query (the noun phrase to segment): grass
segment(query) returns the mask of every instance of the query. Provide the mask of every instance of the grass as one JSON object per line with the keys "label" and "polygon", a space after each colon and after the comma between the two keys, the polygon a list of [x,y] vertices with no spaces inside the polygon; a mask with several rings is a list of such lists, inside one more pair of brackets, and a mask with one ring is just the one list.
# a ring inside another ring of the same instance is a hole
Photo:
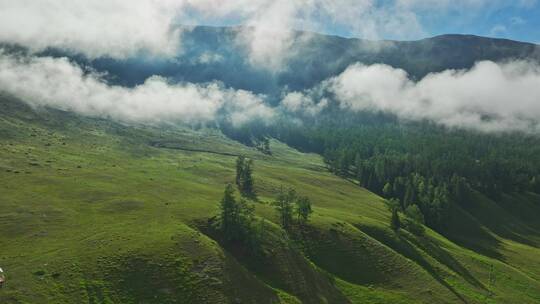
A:
{"label": "grass", "polygon": [[[319,156],[296,151],[276,141],[271,142],[272,155],[266,155],[228,139],[214,130],[121,125],[100,119],[85,118],[58,111],[34,111],[7,97],[0,96],[0,263],[9,280],[0,292],[0,303],[377,303],[540,303],[540,257],[538,220],[530,215],[540,210],[540,198],[532,194],[509,194],[497,202],[475,193],[464,206],[457,208],[448,230],[442,235],[428,229],[424,237],[417,237],[403,230],[397,235],[388,228],[390,215],[381,197],[327,172]],[[210,235],[202,233],[201,224],[218,213],[218,203],[226,183],[234,180],[234,155],[247,155],[255,160],[256,191],[260,202],[254,202],[257,216],[266,218],[269,223],[264,257],[250,255],[240,248],[222,244]],[[291,242],[277,226],[277,217],[270,203],[281,186],[292,187],[313,200],[315,213],[298,242]]]}

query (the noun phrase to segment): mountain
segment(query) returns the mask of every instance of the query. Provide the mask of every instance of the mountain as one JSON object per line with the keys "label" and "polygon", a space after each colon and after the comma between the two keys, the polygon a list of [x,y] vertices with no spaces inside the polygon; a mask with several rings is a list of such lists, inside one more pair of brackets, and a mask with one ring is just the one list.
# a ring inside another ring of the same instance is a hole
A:
{"label": "mountain", "polygon": [[[169,78],[173,81],[204,82],[217,80],[222,82],[227,86],[265,94],[276,97],[281,94],[282,89],[295,90],[309,89],[325,79],[339,74],[352,64],[358,62],[368,65],[379,63],[403,69],[415,79],[419,79],[430,73],[451,69],[466,69],[472,67],[475,62],[486,60],[496,61],[525,60],[540,62],[540,46],[528,43],[466,35],[446,35],[415,41],[373,41],[357,39],[349,39],[312,33],[297,32],[293,35],[297,38],[309,35],[309,39],[294,39],[290,49],[295,51],[287,54],[286,68],[280,71],[271,71],[249,63],[246,48],[240,45],[239,32],[243,29],[236,27],[207,27],[199,26],[185,31],[182,35],[182,50],[178,57],[170,59],[159,59],[142,56],[125,60],[99,59],[90,61],[79,56],[72,57],[83,64],[91,66],[99,71],[108,72],[111,82],[129,86],[139,84],[152,75],[159,75]],[[49,53],[59,56],[66,53],[51,50]]]}

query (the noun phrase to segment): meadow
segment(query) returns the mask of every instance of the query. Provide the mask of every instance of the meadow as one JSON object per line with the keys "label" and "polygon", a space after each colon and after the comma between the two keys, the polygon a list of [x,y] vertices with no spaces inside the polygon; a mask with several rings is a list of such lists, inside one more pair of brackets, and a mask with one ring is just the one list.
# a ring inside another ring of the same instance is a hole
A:
{"label": "meadow", "polygon": [[[478,193],[471,195],[466,205],[454,208],[448,231],[444,236],[427,228],[425,236],[416,236],[403,229],[398,234],[390,229],[390,212],[382,198],[359,186],[356,181],[340,178],[330,173],[319,155],[302,153],[272,139],[270,144],[271,156],[229,139],[212,128],[162,127],[117,124],[105,119],[89,118],[57,110],[34,110],[6,96],[0,96],[0,264],[8,279],[0,292],[1,303],[540,303],[540,226],[533,216],[540,214],[540,196],[530,193],[508,194],[498,203]],[[257,217],[266,219],[267,226],[262,255],[253,255],[236,244],[225,244],[205,233],[208,220],[217,215],[224,186],[235,179],[235,159],[239,154],[253,159],[256,199],[248,202],[254,205]],[[314,212],[300,240],[291,240],[278,225],[277,215],[272,204],[280,187],[291,187],[312,200]]]}

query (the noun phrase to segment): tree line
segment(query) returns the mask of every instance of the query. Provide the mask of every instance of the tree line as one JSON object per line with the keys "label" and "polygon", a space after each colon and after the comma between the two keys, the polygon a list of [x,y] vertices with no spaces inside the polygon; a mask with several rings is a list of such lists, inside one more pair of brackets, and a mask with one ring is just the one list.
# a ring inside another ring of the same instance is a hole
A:
{"label": "tree line", "polygon": [[401,212],[405,212],[409,206],[416,205],[424,217],[426,224],[435,229],[443,228],[451,206],[467,204],[470,191],[477,191],[497,201],[503,193],[530,192],[540,193],[540,137],[518,133],[492,134],[445,128],[429,122],[403,122],[391,115],[369,112],[351,113],[331,106],[317,117],[281,117],[271,126],[252,125],[228,131],[231,137],[256,142],[269,136],[276,138],[297,149],[322,155],[330,171],[340,176],[357,180],[359,185],[388,199],[397,199]]}

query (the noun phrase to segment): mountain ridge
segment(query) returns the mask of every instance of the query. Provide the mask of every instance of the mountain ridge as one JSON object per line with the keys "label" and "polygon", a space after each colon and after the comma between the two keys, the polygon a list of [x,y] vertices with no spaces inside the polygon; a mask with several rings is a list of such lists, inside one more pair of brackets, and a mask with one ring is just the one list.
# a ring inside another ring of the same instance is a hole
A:
{"label": "mountain ridge", "polygon": [[[302,91],[312,88],[327,79],[340,74],[351,64],[360,63],[367,65],[384,64],[405,70],[413,80],[418,80],[431,73],[435,73],[450,69],[470,69],[476,62],[486,60],[498,62],[517,60],[527,60],[540,64],[540,46],[533,44],[510,40],[469,35],[453,34],[441,35],[413,41],[397,41],[387,40],[375,41],[316,34],[306,41],[293,40],[291,47],[296,52],[285,54],[284,69],[280,71],[272,71],[249,62],[249,51],[238,43],[239,27],[220,27],[198,26],[185,31],[182,35],[182,51],[172,58],[158,58],[142,55],[122,60],[107,58],[89,59],[83,56],[60,50],[50,49],[36,55],[41,56],[67,57],[81,65],[85,66],[107,75],[106,80],[112,84],[131,87],[141,84],[150,77],[155,75],[167,78],[172,82],[183,82],[202,83],[216,81],[222,82],[226,87],[242,89],[269,96],[270,102],[277,103],[284,90],[291,91]],[[212,62],[201,60],[204,56],[212,58]],[[295,32],[299,35],[303,32]]]}

